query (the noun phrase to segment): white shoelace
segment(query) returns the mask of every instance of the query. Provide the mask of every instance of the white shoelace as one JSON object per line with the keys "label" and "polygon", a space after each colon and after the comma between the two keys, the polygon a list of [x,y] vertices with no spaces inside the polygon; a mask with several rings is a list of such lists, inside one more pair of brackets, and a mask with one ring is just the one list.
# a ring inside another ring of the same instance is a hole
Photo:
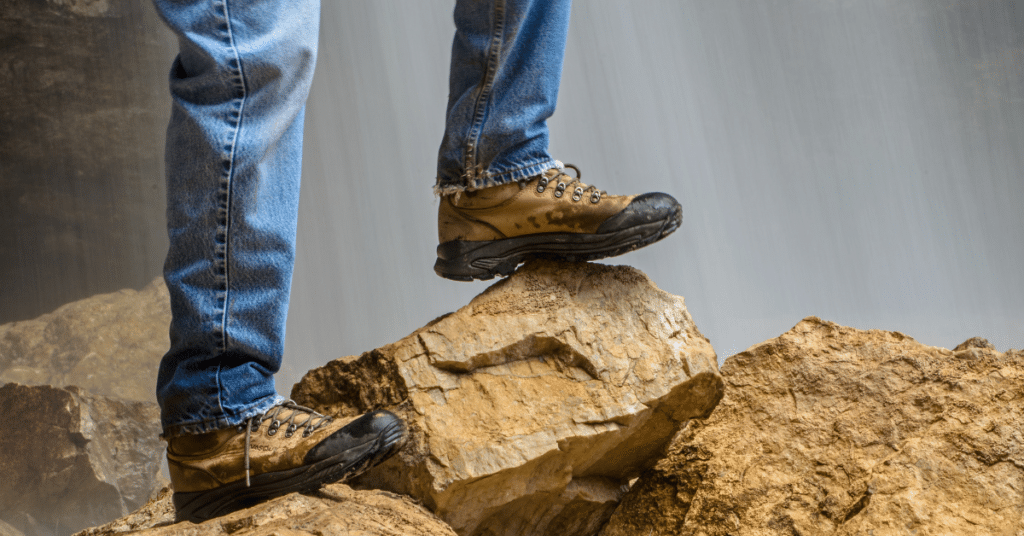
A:
{"label": "white shoelace", "polygon": [[[311,409],[297,404],[293,401],[289,400],[275,406],[260,416],[249,417],[240,427],[244,425],[246,435],[245,440],[244,461],[246,476],[246,486],[250,487],[250,445],[251,433],[258,431],[264,421],[272,420],[267,432],[268,437],[275,435],[282,424],[288,423],[285,434],[286,438],[290,437],[300,427],[305,426],[303,437],[307,436],[317,429],[330,423],[333,419],[318,413]],[[284,410],[291,410],[291,414],[284,421],[277,418]],[[308,418],[301,422],[295,422],[296,415],[304,415]]]}

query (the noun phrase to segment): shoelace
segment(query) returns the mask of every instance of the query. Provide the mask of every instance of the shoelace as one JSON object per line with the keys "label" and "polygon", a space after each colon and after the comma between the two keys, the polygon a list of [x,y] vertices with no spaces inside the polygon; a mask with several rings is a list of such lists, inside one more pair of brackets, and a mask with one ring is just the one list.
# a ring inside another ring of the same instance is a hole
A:
{"label": "shoelace", "polygon": [[[590,193],[590,203],[597,204],[606,192],[598,189],[592,185],[587,185],[581,181],[581,172],[577,166],[570,164],[565,164],[556,160],[555,162],[558,173],[553,177],[541,176],[538,180],[536,191],[542,194],[546,189],[551,181],[558,180],[554,194],[556,198],[561,198],[568,187],[576,184],[572,196],[572,201],[580,201],[585,193]],[[575,170],[576,176],[572,177],[565,172],[566,167]],[[563,182],[560,177],[566,177],[570,179],[568,182]]]}
{"label": "shoelace", "polygon": [[[250,443],[251,433],[258,431],[264,421],[271,420],[267,432],[268,436],[274,436],[283,424],[288,423],[284,437],[291,437],[298,428],[304,426],[303,437],[308,437],[313,431],[330,423],[334,419],[320,414],[309,408],[299,405],[292,401],[288,400],[279,405],[272,408],[260,416],[251,417],[239,426],[239,432],[244,427],[246,435],[245,439],[244,460],[246,476],[246,486],[250,487]],[[278,418],[286,409],[292,412],[287,418],[282,420]],[[301,422],[296,422],[296,416],[306,416],[305,420]]]}

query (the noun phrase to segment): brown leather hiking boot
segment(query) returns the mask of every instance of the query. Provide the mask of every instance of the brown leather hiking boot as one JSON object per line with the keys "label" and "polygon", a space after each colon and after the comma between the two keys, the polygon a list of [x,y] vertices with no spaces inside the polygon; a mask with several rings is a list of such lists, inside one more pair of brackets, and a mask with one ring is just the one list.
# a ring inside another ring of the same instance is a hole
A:
{"label": "brown leather hiking boot", "polygon": [[324,484],[356,475],[388,458],[399,450],[406,440],[406,428],[401,419],[388,411],[373,411],[354,419],[336,420],[290,402],[286,402],[239,426],[203,434],[178,436],[168,439],[167,455],[177,521],[202,522],[288,493],[314,491]]}
{"label": "brown leather hiking boot", "polygon": [[440,276],[455,280],[491,279],[496,275],[506,276],[528,257],[540,257],[574,261],[588,261],[619,255],[655,242],[677,229],[682,219],[681,206],[673,197],[662,193],[622,196],[613,196],[581,182],[579,169],[570,165],[577,177],[570,177],[560,163],[557,167],[524,181],[468,192],[461,192],[442,196],[438,216],[439,243],[434,271]]}

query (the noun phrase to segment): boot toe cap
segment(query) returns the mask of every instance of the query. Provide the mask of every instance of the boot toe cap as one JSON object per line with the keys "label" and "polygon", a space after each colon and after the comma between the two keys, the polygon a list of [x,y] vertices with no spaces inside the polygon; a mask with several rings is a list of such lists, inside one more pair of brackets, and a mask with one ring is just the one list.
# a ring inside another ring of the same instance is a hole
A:
{"label": "boot toe cap", "polygon": [[636,197],[621,211],[607,220],[598,228],[597,233],[603,233],[612,232],[636,226],[659,221],[676,220],[676,224],[682,217],[681,205],[670,195],[658,192],[641,194]]}
{"label": "boot toe cap", "polygon": [[381,449],[390,450],[394,445],[403,443],[406,435],[406,428],[404,422],[397,416],[390,412],[383,410],[377,410],[368,412],[335,432],[319,443],[308,452],[305,458],[305,463],[309,464],[339,455],[346,452],[352,452],[355,456],[364,455],[365,450]]}

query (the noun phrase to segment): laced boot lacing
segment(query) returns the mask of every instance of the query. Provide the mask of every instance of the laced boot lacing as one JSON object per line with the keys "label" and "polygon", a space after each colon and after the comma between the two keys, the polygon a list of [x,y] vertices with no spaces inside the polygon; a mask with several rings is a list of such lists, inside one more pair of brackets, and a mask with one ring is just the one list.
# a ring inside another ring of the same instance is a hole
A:
{"label": "laced boot lacing", "polygon": [[[598,189],[592,185],[587,185],[581,181],[581,172],[575,165],[569,164],[564,164],[557,160],[555,161],[558,172],[554,177],[541,176],[538,180],[536,189],[538,193],[543,193],[546,189],[551,181],[558,180],[554,193],[556,198],[561,198],[568,187],[575,185],[571,199],[575,202],[581,201],[585,193],[589,193],[591,203],[595,204],[599,203],[601,196],[606,194],[606,192]],[[565,168],[572,168],[575,172],[577,177],[572,177],[565,173]],[[571,179],[567,182],[563,181],[562,176]]]}
{"label": "laced boot lacing", "polygon": [[[258,431],[264,421],[270,420],[272,421],[267,430],[267,435],[272,436],[276,434],[282,424],[288,423],[285,433],[286,438],[291,437],[298,428],[304,426],[303,437],[307,437],[316,430],[332,422],[333,418],[320,414],[309,408],[297,404],[290,400],[272,408],[260,416],[251,417],[238,426],[240,432],[244,429],[246,435],[245,439],[244,460],[246,476],[246,486],[250,487],[250,441],[251,433]],[[287,418],[282,420],[278,417],[285,411],[291,411]],[[305,420],[296,423],[296,416],[305,416]]]}

